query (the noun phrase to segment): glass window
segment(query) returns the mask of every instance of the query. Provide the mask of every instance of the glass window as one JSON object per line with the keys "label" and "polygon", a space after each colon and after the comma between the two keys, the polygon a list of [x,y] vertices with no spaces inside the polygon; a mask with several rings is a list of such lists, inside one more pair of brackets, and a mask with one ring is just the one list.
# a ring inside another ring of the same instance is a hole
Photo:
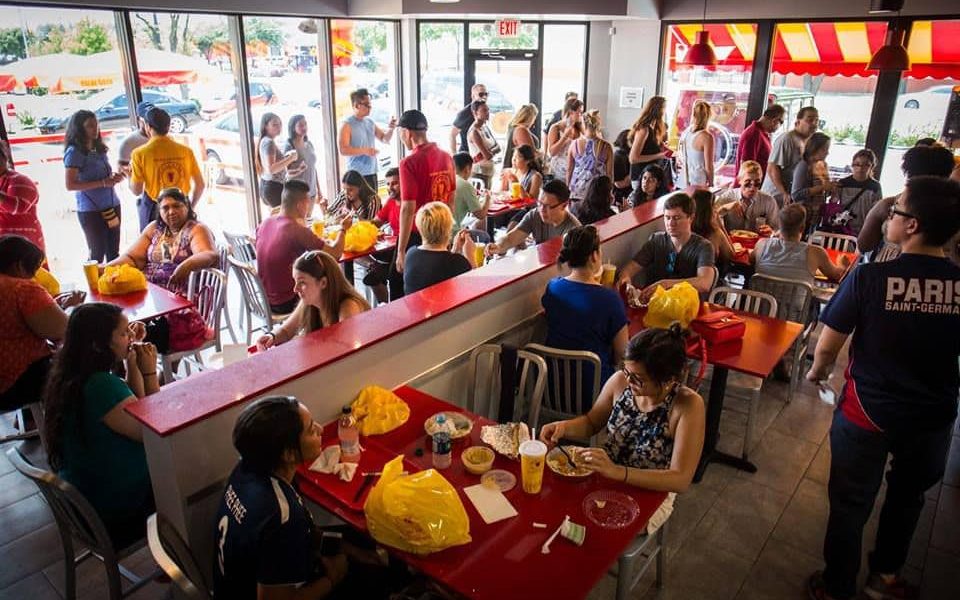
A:
{"label": "glass window", "polygon": [[494,23],[469,23],[469,46],[470,50],[479,49],[516,49],[520,50],[537,49],[539,45],[539,27],[537,23],[521,23],[518,35],[514,37],[500,37],[497,33]]}
{"label": "glass window", "polygon": [[[938,21],[914,21],[907,50],[911,58],[911,70],[904,73],[901,83],[880,181],[887,196],[897,192],[903,188],[904,179],[900,166],[904,152],[922,138],[932,138],[940,141],[953,88],[960,85],[960,75],[956,66],[960,60],[960,45],[956,44],[960,36],[960,20],[942,20]],[[948,146],[960,147],[960,140],[943,139]]]}
{"label": "glass window", "polygon": [[[302,180],[310,186],[312,191],[326,197],[334,191],[326,180],[324,165],[330,151],[322,141],[322,133],[327,125],[324,123],[319,78],[324,76],[318,65],[318,34],[302,32],[298,27],[301,18],[243,17],[243,27],[249,82],[249,91],[253,121],[251,130],[255,139],[244,145],[253,148],[259,138],[262,117],[268,113],[276,114],[281,122],[280,132],[274,140],[281,151],[298,150],[298,159],[291,163],[287,170],[287,177]],[[227,119],[222,120],[218,126],[223,131],[238,132],[236,110],[231,110]],[[208,142],[206,154],[209,160],[216,160],[216,156],[210,156],[212,151],[220,155],[215,137]],[[222,156],[239,155],[239,138],[235,140],[236,148]],[[232,98],[234,92],[228,88],[225,92]],[[217,105],[212,105],[211,110],[219,112]]]}
{"label": "glass window", "polygon": [[[16,170],[28,176],[36,183],[39,194],[37,213],[44,233],[47,257],[52,271],[65,283],[83,281],[81,261],[87,259],[85,238],[78,220],[75,193],[66,190],[63,162],[65,129],[71,115],[79,109],[92,110],[100,122],[101,135],[109,150],[108,161],[116,168],[118,146],[130,127],[112,12],[107,11],[35,8],[0,6],[0,30],[3,47],[0,51],[0,99]],[[123,194],[127,183],[121,182],[116,188],[123,198],[122,211],[125,235],[120,246],[133,241],[137,222],[135,205]]]}
{"label": "glass window", "polygon": [[419,78],[420,109],[428,119],[433,139],[439,141],[442,148],[448,149],[449,132],[456,113],[464,106],[464,24],[459,22],[453,23],[432,23],[420,22],[418,31],[419,49]]}
{"label": "glass window", "polygon": [[[206,190],[196,209],[199,219],[219,236],[221,231],[247,231],[249,227],[247,202],[243,190],[238,184],[243,181],[241,145],[236,133],[225,131],[221,124],[236,112],[235,78],[230,61],[232,50],[226,17],[218,15],[152,12],[133,12],[130,17],[134,27],[134,47],[139,71],[138,77],[145,99],[153,101],[171,115],[170,138],[192,148],[203,170]],[[127,223],[136,221],[127,217]]]}
{"label": "glass window", "polygon": [[[350,98],[350,93],[362,87],[368,91],[371,105],[369,115],[381,132],[388,133],[390,121],[398,116],[398,91],[396,55],[397,43],[394,24],[390,22],[357,20],[331,20],[332,57],[334,62],[334,79],[335,113],[339,135],[344,119],[353,114]],[[377,141],[376,172],[381,180],[389,168],[398,165],[399,147],[399,135],[392,135],[388,142]],[[341,174],[348,168],[348,157],[340,156],[340,168]]]}
{"label": "glass window", "polygon": [[[706,100],[712,107],[712,116],[710,128],[715,138],[715,184],[722,184],[733,180],[737,146],[740,134],[747,125],[746,115],[756,42],[756,24],[748,23],[706,24],[718,61],[717,68],[690,67],[681,64],[688,48],[695,42],[696,33],[704,27],[699,24],[668,25],[666,32],[662,92],[666,99],[666,118],[669,129],[668,146],[677,148],[680,138],[690,128],[693,104],[698,100]],[[617,132],[609,132],[613,137]]]}
{"label": "glass window", "polygon": [[543,73],[542,78],[542,123],[548,122],[554,111],[562,109],[564,96],[569,92],[575,92],[583,99],[586,52],[586,24],[544,24],[544,40],[542,56]]}

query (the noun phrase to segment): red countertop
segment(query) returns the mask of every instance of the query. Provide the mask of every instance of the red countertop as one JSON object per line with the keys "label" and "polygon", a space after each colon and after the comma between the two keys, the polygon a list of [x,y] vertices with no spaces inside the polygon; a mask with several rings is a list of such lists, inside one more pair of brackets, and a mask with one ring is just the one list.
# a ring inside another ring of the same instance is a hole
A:
{"label": "red countertop", "polygon": [[[344,358],[361,349],[396,335],[427,320],[447,312],[555,265],[562,239],[555,238],[537,246],[532,252],[537,260],[519,260],[509,257],[443,282],[351,318],[339,324],[298,337],[283,345],[222,369],[199,374],[163,387],[159,392],[126,406],[128,412],[158,435],[166,436],[207,417],[261,395],[266,391]],[[662,199],[596,223],[602,240],[609,241],[662,216]]]}
{"label": "red countertop", "polygon": [[112,304],[121,307],[125,316],[131,321],[144,321],[192,306],[192,303],[182,296],[177,295],[158,285],[148,282],[146,290],[118,295],[109,295],[91,291],[87,293],[85,303],[99,302]]}

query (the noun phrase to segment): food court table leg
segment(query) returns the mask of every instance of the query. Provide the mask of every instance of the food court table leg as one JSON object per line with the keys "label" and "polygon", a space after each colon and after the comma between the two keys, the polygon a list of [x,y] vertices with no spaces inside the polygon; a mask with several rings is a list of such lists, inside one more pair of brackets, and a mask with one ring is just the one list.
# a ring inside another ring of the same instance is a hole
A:
{"label": "food court table leg", "polygon": [[706,412],[705,439],[701,459],[694,477],[694,482],[699,482],[702,478],[708,464],[713,461],[719,462],[747,472],[753,473],[757,471],[756,465],[746,460],[716,450],[716,445],[719,435],[719,428],[723,405],[728,374],[728,369],[715,366],[713,373]]}
{"label": "food court table leg", "polygon": [[354,275],[354,260],[346,260],[341,263],[342,267],[345,277],[350,284],[355,286]]}

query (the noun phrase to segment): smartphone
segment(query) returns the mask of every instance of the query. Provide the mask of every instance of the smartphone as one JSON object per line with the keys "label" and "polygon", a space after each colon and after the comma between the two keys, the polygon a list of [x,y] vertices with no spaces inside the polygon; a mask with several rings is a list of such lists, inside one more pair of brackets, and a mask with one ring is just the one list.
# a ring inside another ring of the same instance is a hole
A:
{"label": "smartphone", "polygon": [[342,534],[338,532],[325,531],[321,534],[320,549],[321,556],[328,557],[332,557],[341,554]]}

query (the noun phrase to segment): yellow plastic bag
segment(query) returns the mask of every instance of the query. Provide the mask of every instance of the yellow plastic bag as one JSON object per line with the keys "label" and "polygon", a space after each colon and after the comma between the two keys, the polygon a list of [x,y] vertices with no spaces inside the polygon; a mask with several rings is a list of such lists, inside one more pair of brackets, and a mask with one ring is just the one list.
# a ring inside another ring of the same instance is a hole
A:
{"label": "yellow plastic bag", "polygon": [[648,309],[644,319],[644,326],[667,329],[675,320],[679,322],[682,328],[686,329],[699,312],[700,301],[698,292],[692,285],[684,281],[666,290],[659,285],[655,291],[649,303]]}
{"label": "yellow plastic bag", "polygon": [[369,221],[358,221],[349,228],[345,234],[344,249],[349,252],[364,252],[373,247],[376,243],[379,232],[378,228]]}
{"label": "yellow plastic bag", "polygon": [[107,266],[98,281],[98,287],[99,293],[106,295],[119,295],[139,291],[146,290],[147,287],[146,276],[140,271],[131,265],[123,264],[121,265]]}
{"label": "yellow plastic bag", "polygon": [[367,436],[387,433],[406,423],[410,415],[410,408],[404,401],[387,389],[371,385],[362,389],[352,404],[352,410],[353,414],[359,422],[359,430],[362,435]]}
{"label": "yellow plastic bag", "polygon": [[385,464],[379,481],[371,491],[364,506],[368,529],[375,540],[383,544],[416,554],[428,554],[450,547],[470,543],[469,520],[456,489],[439,473],[432,469],[408,475],[401,475],[403,470],[402,455]]}
{"label": "yellow plastic bag", "polygon": [[34,275],[33,280],[43,287],[52,296],[56,296],[60,294],[61,288],[59,281],[47,270],[41,266]]}

